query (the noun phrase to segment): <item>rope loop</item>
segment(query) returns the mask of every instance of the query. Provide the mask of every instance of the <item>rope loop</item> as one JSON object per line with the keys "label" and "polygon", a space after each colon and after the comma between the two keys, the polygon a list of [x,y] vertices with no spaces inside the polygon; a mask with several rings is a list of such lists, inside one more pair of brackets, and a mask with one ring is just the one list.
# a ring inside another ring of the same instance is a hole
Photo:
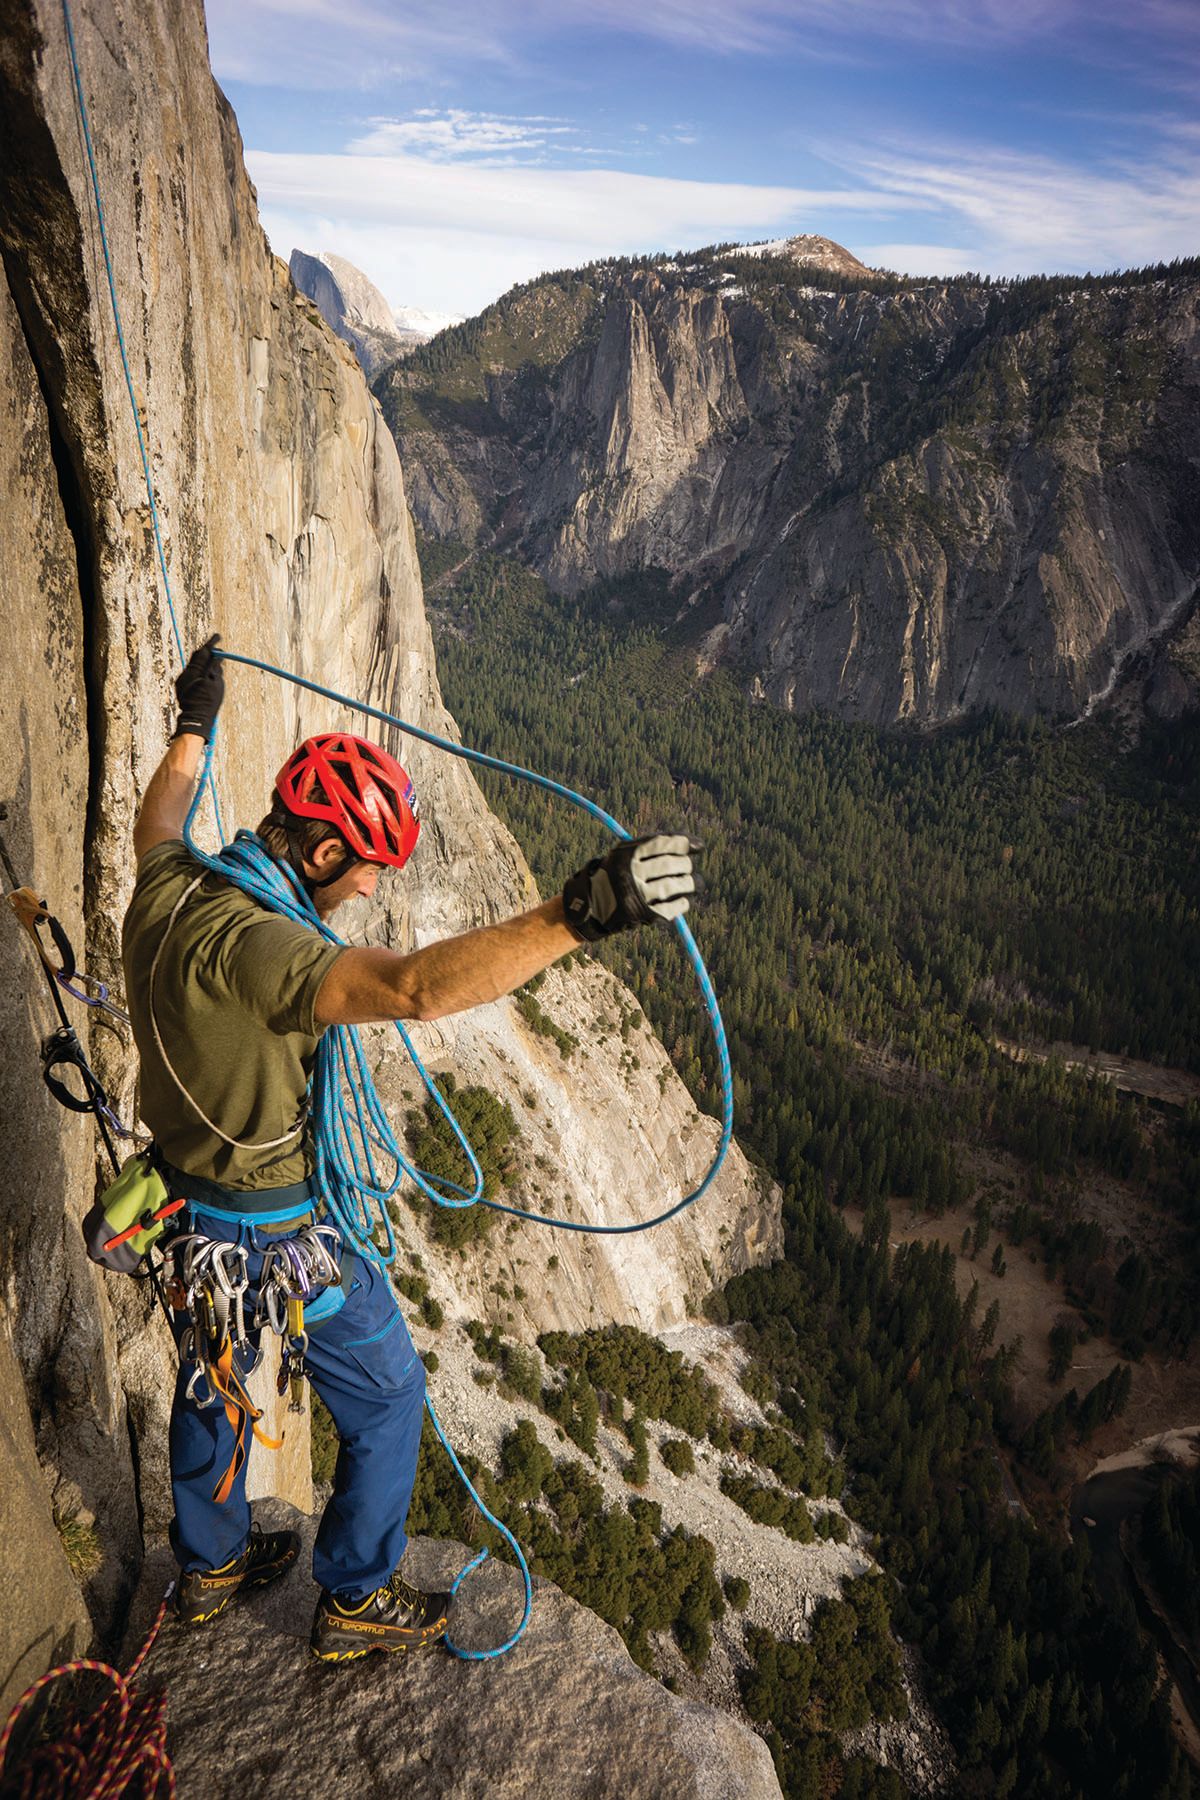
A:
{"label": "rope loop", "polygon": [[[173,1581],[167,1588],[145,1641],[124,1676],[113,1666],[91,1658],[79,1658],[50,1669],[27,1689],[12,1708],[0,1737],[0,1794],[28,1800],[69,1800],[81,1794],[104,1800],[128,1793],[136,1787],[143,1800],[174,1799],[176,1788],[174,1771],[166,1749],[166,1696],[162,1691],[144,1695],[133,1692],[133,1685],[157,1636],[175,1585]],[[113,1690],[91,1711],[72,1710],[53,1741],[39,1740],[37,1734],[19,1759],[9,1765],[14,1730],[41,1693],[56,1683],[87,1672],[102,1677]]]}

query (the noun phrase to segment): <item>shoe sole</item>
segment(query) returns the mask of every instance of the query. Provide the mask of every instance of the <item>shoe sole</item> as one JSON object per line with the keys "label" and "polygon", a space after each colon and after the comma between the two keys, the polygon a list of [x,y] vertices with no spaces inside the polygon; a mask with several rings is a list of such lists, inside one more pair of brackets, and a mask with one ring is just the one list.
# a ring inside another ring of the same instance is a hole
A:
{"label": "shoe sole", "polygon": [[310,1643],[310,1654],[317,1661],[336,1663],[359,1659],[373,1653],[395,1654],[432,1648],[442,1641],[445,1631],[445,1620],[436,1627],[431,1627],[409,1640],[392,1642],[379,1642],[342,1650],[323,1650]]}

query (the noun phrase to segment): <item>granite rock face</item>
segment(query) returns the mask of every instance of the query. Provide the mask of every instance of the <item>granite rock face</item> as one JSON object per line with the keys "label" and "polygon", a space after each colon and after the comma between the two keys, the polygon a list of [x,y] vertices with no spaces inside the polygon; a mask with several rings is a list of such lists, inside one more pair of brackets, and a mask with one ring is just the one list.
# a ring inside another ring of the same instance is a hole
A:
{"label": "granite rock face", "polygon": [[[129,361],[185,651],[216,629],[228,649],[272,662],[455,738],[440,699],[400,459],[357,361],[270,253],[258,221],[233,115],[210,76],[200,0],[94,0],[74,17]],[[0,465],[6,498],[6,554],[0,565],[6,638],[0,721],[11,744],[4,835],[23,877],[51,900],[88,971],[120,990],[119,927],[132,885],[131,822],[173,724],[172,678],[178,667],[74,111],[61,8],[50,0],[0,3]],[[165,1431],[174,1356],[144,1286],[103,1275],[85,1260],[76,1226],[104,1175],[89,1123],[57,1109],[38,1081],[37,1046],[55,1017],[29,945],[7,927],[0,934],[0,982],[11,1028],[0,1084],[14,1190],[0,1213],[0,1305],[19,1365],[41,1467],[25,1485],[61,1517],[96,1523],[105,1562],[89,1588],[95,1621],[106,1628],[140,1561],[143,1535],[161,1531],[169,1512]],[[352,933],[402,948],[500,917],[537,899],[527,867],[511,836],[491,817],[464,763],[392,733],[421,796],[424,831],[411,871]],[[708,1198],[710,1236],[694,1247],[688,1221],[582,1266],[568,1243],[538,1283],[542,1317],[576,1316],[578,1293],[598,1266],[613,1316],[651,1326],[661,1310],[645,1272],[672,1254],[691,1293],[737,1268],[779,1244],[778,1196],[762,1196],[736,1153]],[[275,771],[304,734],[355,725],[355,715],[249,670],[229,667],[216,778],[226,832],[263,816]],[[578,1148],[581,1209],[595,1203],[586,1139],[654,1160],[654,1182],[677,1193],[695,1161],[682,1143],[687,1097],[668,1073],[665,1133],[638,1132],[620,1071],[595,1067],[586,1101],[563,1080],[553,1087],[554,1129]],[[75,1008],[75,1022],[122,1118],[136,1117],[135,1061],[127,1042]],[[514,1010],[505,1004],[477,1020],[470,1033],[499,1093],[518,1107]],[[259,1457],[257,1477],[303,1507],[310,1497],[303,1433],[293,1430],[284,1458]],[[4,1627],[0,1663],[11,1671],[30,1650]],[[199,835],[217,842],[207,806]]]}
{"label": "granite rock face", "polygon": [[[4,1529],[0,1536],[0,1575],[8,1617],[4,1639],[14,1653],[4,1668],[3,1709],[50,1665],[84,1653],[93,1632],[87,1608],[70,1568],[50,1512],[18,1366],[7,1334],[7,1321],[0,1321],[0,1477],[4,1494]],[[30,1571],[36,1571],[36,1584],[30,1581]]]}
{"label": "granite rock face", "polygon": [[670,572],[683,621],[697,602],[697,653],[705,665],[724,656],[749,672],[757,693],[790,710],[819,709],[879,725],[935,726],[981,708],[1076,719],[1104,700],[1136,658],[1172,637],[1195,608],[1200,561],[1200,285],[1186,266],[1149,280],[1000,287],[880,281],[824,240],[813,240],[814,267],[786,242],[638,266],[603,264],[522,287],[375,383],[402,452],[415,518],[427,534],[522,556],[563,593],[653,568]]}
{"label": "granite rock face", "polygon": [[[547,1581],[535,1580],[533,1618],[522,1642],[500,1659],[463,1663],[441,1649],[412,1656],[374,1656],[339,1667],[318,1665],[307,1650],[316,1590],[305,1578],[308,1541],[299,1568],[277,1585],[242,1601],[201,1636],[165,1626],[146,1666],[146,1681],[165,1684],[168,1694],[168,1742],[181,1792],[226,1800],[265,1791],[282,1777],[295,1800],[318,1800],[345,1792],[428,1800],[639,1800],[778,1800],[780,1790],[768,1748],[748,1727],[711,1708],[676,1698],[633,1663],[616,1632]],[[451,1633],[464,1648],[489,1648],[510,1636],[521,1617],[521,1584],[516,1571],[490,1561],[466,1582],[451,1611]],[[428,1590],[446,1589],[471,1554],[462,1544],[417,1539],[405,1554],[404,1574]],[[132,1653],[170,1572],[157,1557],[149,1562],[128,1645]],[[219,1671],[232,1669],[254,1706],[233,1708]]]}

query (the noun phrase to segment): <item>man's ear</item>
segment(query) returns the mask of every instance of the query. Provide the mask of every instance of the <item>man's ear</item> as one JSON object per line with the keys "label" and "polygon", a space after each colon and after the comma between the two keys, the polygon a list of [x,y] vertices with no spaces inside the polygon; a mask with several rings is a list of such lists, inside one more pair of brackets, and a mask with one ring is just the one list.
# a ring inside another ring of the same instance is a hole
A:
{"label": "man's ear", "polygon": [[320,841],[306,861],[320,874],[329,874],[336,863],[346,860],[346,846],[338,835],[332,835]]}

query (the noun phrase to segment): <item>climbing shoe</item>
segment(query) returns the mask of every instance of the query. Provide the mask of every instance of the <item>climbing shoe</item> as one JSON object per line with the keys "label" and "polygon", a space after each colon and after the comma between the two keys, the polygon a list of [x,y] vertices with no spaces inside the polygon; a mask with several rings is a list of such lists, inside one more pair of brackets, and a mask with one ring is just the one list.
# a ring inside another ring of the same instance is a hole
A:
{"label": "climbing shoe", "polygon": [[240,1589],[263,1585],[282,1576],[298,1557],[300,1543],[294,1532],[264,1533],[252,1525],[250,1541],[244,1553],[217,1569],[190,1571],[181,1575],[175,1597],[175,1614],[182,1623],[192,1625],[204,1623],[221,1613]]}
{"label": "climbing shoe", "polygon": [[374,1650],[394,1652],[431,1647],[443,1637],[449,1604],[448,1593],[423,1593],[394,1573],[388,1584],[361,1600],[347,1600],[323,1591],[316,1610],[311,1639],[312,1654],[321,1661],[339,1662],[362,1657]]}

